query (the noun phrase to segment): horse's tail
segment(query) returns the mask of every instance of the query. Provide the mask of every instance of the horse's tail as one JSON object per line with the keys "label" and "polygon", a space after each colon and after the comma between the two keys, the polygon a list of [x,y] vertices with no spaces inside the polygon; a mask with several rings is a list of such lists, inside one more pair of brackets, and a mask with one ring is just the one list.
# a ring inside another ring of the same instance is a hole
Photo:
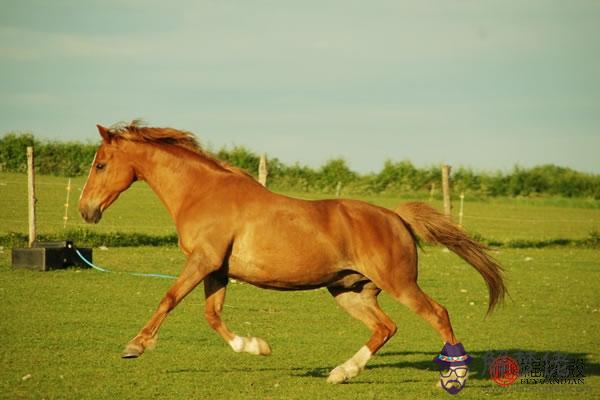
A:
{"label": "horse's tail", "polygon": [[418,202],[408,202],[400,205],[395,211],[410,227],[415,235],[426,242],[444,245],[474,267],[482,276],[488,287],[489,294],[488,315],[497,304],[503,301],[507,290],[503,280],[502,267],[490,256],[486,253],[487,247],[471,238],[447,217],[428,205]]}

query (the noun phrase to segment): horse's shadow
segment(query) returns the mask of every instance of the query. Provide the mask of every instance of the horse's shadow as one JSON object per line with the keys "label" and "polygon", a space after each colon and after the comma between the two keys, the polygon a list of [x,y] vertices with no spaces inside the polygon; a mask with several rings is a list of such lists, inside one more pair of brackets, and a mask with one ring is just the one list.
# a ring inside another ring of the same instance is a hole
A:
{"label": "horse's shadow", "polygon": [[[582,367],[583,378],[593,376],[600,376],[600,363],[591,361],[591,354],[576,352],[565,352],[532,350],[514,348],[487,352],[479,351],[469,353],[473,360],[469,367],[469,380],[490,380],[489,367],[496,357],[506,355],[521,363],[522,372],[527,372],[528,367],[522,360],[536,361],[543,367],[545,362],[553,362],[559,356],[565,363],[579,360]],[[387,369],[413,369],[430,372],[439,370],[437,366],[433,361],[435,354],[419,351],[402,351],[400,352],[382,352],[377,354],[366,367],[366,370]],[[303,378],[327,378],[334,365],[309,369],[301,366],[292,367],[289,371],[291,376]],[[214,373],[214,369],[193,368],[170,369],[166,373],[197,373],[201,372]],[[221,373],[234,373],[248,370],[241,367],[229,367],[222,369]],[[280,371],[282,368],[258,367],[253,371]]]}
{"label": "horse's shadow", "polygon": [[[521,366],[523,372],[528,372],[531,368],[531,363],[536,361],[543,370],[546,363],[559,363],[561,359],[563,363],[572,363],[579,360],[582,364],[583,377],[600,376],[600,363],[592,362],[590,354],[574,352],[530,350],[515,348],[486,352],[469,352],[473,360],[469,367],[469,380],[490,380],[489,368],[494,359],[505,354],[524,365]],[[414,369],[422,371],[437,371],[438,367],[433,361],[434,354],[418,351],[404,351],[402,352],[383,352],[374,357],[365,369]],[[309,378],[326,378],[333,367],[321,367],[308,370],[296,367],[292,369],[292,375]],[[558,367],[567,368],[567,365],[558,365]],[[530,361],[524,363],[524,359]],[[405,360],[401,358],[411,358]]]}

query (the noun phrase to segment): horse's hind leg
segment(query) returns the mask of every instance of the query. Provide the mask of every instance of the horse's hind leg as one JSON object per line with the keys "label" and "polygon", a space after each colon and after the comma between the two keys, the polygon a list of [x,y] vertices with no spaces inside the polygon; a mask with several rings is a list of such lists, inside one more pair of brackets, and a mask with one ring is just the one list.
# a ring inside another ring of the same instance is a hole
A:
{"label": "horse's hind leg", "polygon": [[402,286],[389,281],[387,282],[381,282],[385,291],[427,321],[440,335],[445,343],[456,344],[458,341],[455,336],[450,321],[449,315],[446,309],[422,291],[416,282],[405,282]]}
{"label": "horse's hind leg", "polygon": [[268,344],[262,339],[255,337],[242,337],[238,336],[229,330],[222,320],[221,315],[224,303],[226,288],[228,281],[227,276],[214,272],[206,277],[204,281],[205,299],[205,317],[210,326],[223,337],[223,338],[232,348],[235,352],[245,352],[258,355],[267,355],[271,354],[271,350]]}
{"label": "horse's hind leg", "polygon": [[327,382],[334,383],[341,383],[358,375],[364,368],[370,357],[382,347],[395,333],[397,328],[395,324],[380,308],[377,301],[377,296],[380,291],[372,282],[368,282],[358,291],[350,289],[337,287],[330,287],[329,290],[339,305],[343,308],[353,317],[361,321],[372,331],[372,335],[368,342],[351,358],[331,371]]}
{"label": "horse's hind leg", "polygon": [[445,343],[455,344],[458,342],[454,334],[450,321],[449,315],[446,309],[422,291],[416,282],[408,287],[403,288],[400,293],[391,293],[395,298],[420,316],[430,324],[440,335]]}

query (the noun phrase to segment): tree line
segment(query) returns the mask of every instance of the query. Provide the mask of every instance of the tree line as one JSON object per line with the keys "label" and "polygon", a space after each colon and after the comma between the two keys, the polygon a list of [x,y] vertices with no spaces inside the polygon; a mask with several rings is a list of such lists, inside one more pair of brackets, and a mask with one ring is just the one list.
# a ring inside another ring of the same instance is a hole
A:
{"label": "tree line", "polygon": [[[288,165],[275,158],[268,158],[269,187],[279,190],[333,193],[340,183],[345,194],[379,194],[423,196],[430,192],[433,184],[440,193],[441,167],[436,165],[422,168],[415,167],[410,161],[386,160],[382,169],[376,173],[360,174],[352,170],[344,159],[331,159],[317,169],[296,163]],[[516,166],[510,172],[483,172],[464,167],[453,168],[451,178],[454,191],[464,191],[472,196],[488,197],[507,196],[511,197],[545,195],[554,196],[600,198],[600,175],[581,172],[569,168],[553,165],[544,165],[528,168]],[[29,133],[9,133],[0,138],[0,171],[26,172],[26,146],[35,147],[35,159],[36,171],[41,174],[75,177],[87,174],[98,144],[74,142],[39,140]],[[256,177],[260,155],[242,146],[235,146],[212,152],[216,157],[246,170]]]}

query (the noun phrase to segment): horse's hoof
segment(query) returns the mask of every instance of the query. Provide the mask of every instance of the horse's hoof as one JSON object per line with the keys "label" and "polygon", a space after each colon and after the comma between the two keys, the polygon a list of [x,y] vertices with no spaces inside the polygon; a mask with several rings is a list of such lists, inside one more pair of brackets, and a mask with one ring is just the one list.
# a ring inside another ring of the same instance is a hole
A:
{"label": "horse's hoof", "polygon": [[258,338],[257,339],[258,343],[259,355],[267,356],[271,355],[272,351],[268,343],[262,339]]}
{"label": "horse's hoof", "polygon": [[126,359],[131,358],[136,358],[143,354],[144,350],[142,346],[134,344],[128,344],[123,351],[120,357]]}
{"label": "horse's hoof", "polygon": [[347,382],[348,378],[348,377],[343,367],[339,366],[338,366],[331,371],[328,377],[327,382],[333,384],[338,384]]}
{"label": "horse's hoof", "polygon": [[351,358],[343,364],[333,369],[330,373],[327,382],[335,384],[344,383],[353,378],[357,376],[362,372],[363,368],[359,366],[353,358]]}

